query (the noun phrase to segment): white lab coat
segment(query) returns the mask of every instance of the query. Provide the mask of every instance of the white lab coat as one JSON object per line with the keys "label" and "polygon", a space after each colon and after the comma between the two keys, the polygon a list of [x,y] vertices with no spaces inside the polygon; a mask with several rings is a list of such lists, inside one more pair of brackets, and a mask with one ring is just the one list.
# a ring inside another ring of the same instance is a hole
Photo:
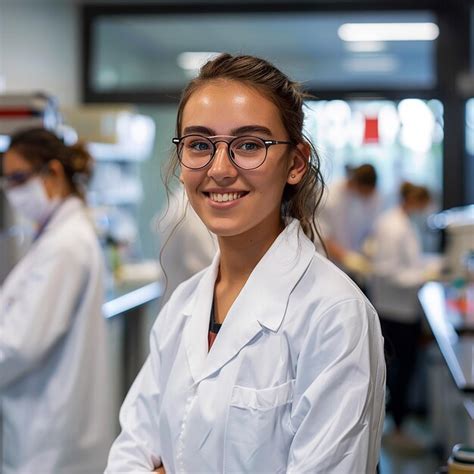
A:
{"label": "white lab coat", "polygon": [[160,262],[166,275],[166,291],[160,300],[161,304],[165,304],[178,285],[206,267],[210,265],[218,247],[216,237],[209,231],[190,205],[183,188],[179,188],[170,195],[168,206],[161,211],[161,215],[156,220],[156,231],[160,240],[162,251]]}
{"label": "white lab coat", "polygon": [[407,215],[400,206],[398,206],[386,211],[375,222],[373,235],[370,240],[373,251],[373,274],[370,279],[369,286],[371,300],[381,317],[399,322],[412,323],[419,319],[420,309],[417,294],[420,287],[426,280],[427,266],[424,262],[420,241],[415,228]]}
{"label": "white lab coat", "polygon": [[96,473],[103,469],[111,441],[110,400],[108,393],[105,325],[101,312],[103,300],[103,268],[101,251],[83,205],[78,198],[70,197],[61,204],[42,233],[24,257],[13,269],[0,289],[0,416],[2,420],[0,466],[1,474],[83,474]]}
{"label": "white lab coat", "polygon": [[328,239],[334,239],[337,243],[345,248],[353,251],[360,252],[362,248],[363,243],[370,233],[375,220],[382,210],[383,203],[380,195],[376,192],[369,197],[364,199],[356,195],[348,189],[346,179],[335,183],[329,187],[318,216],[319,224],[321,228],[323,238]]}
{"label": "white lab coat", "polygon": [[382,339],[376,312],[351,280],[323,257],[317,254],[313,245],[300,229],[298,221],[293,220],[279,236],[254,270],[232,306],[209,353],[207,338],[212,300],[219,259],[218,254],[210,267],[181,285],[160,314],[151,333],[151,354],[129,392],[121,411],[122,432],[110,451],[107,473],[151,471],[162,462],[167,473],[259,473],[306,472],[310,473],[365,474],[375,472],[384,416],[385,370]]}

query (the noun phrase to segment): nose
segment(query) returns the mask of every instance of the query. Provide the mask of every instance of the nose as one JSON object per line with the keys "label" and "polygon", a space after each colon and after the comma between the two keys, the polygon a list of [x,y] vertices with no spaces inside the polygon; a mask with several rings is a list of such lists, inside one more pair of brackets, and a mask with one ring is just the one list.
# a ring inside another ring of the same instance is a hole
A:
{"label": "nose", "polygon": [[224,180],[230,178],[234,178],[238,175],[238,171],[232,162],[229,156],[229,151],[227,142],[220,142],[216,144],[216,148],[215,155],[213,159],[210,167],[208,171],[207,175],[217,181]]}

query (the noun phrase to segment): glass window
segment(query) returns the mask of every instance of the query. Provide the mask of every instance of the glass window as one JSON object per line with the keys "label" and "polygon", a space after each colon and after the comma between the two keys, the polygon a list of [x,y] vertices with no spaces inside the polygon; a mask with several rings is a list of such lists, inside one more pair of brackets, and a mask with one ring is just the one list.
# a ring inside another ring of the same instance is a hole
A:
{"label": "glass window", "polygon": [[89,82],[93,92],[119,93],[126,91],[179,91],[194,74],[202,59],[199,53],[211,54],[217,52],[248,53],[264,57],[272,61],[292,77],[305,83],[306,87],[313,90],[330,89],[350,90],[360,88],[387,89],[429,88],[434,86],[434,40],[415,41],[409,40],[387,41],[348,41],[341,38],[341,26],[348,23],[392,23],[435,22],[434,16],[428,12],[331,13],[311,12],[301,13],[265,13],[158,14],[140,15],[106,15],[94,17],[92,24],[92,52]]}
{"label": "glass window", "polygon": [[307,134],[312,138],[320,154],[324,176],[329,183],[345,176],[345,166],[357,166],[363,163],[371,163],[376,168],[382,193],[389,197],[390,204],[396,202],[399,184],[406,180],[427,186],[434,195],[437,206],[440,206],[442,190],[442,152],[443,130],[443,108],[441,102],[434,100],[405,99],[397,102],[385,100],[322,101],[308,102],[305,125]]}
{"label": "glass window", "polygon": [[[363,163],[371,163],[377,171],[377,186],[387,208],[398,204],[399,186],[404,181],[410,181],[428,187],[433,198],[433,203],[429,212],[440,211],[442,198],[442,180],[443,105],[437,100],[423,100],[411,98],[395,102],[387,100],[362,100],[344,101],[340,100],[308,102],[305,126],[307,135],[311,137],[320,155],[324,177],[328,184],[345,176],[347,166],[357,166]],[[425,251],[436,251],[439,247],[439,236],[428,228],[425,220],[416,223],[422,238],[422,244]]]}

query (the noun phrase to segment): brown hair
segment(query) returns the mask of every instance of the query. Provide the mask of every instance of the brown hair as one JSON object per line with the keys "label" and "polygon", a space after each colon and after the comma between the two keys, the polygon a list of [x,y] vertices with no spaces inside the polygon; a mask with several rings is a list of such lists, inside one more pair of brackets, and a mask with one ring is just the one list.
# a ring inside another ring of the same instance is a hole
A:
{"label": "brown hair", "polygon": [[[273,65],[267,61],[253,56],[243,55],[234,56],[224,53],[207,62],[201,69],[198,76],[189,83],[182,93],[177,115],[176,126],[176,134],[180,137],[183,111],[189,99],[194,92],[207,83],[219,80],[237,81],[255,89],[261,93],[277,106],[283,124],[288,133],[290,141],[295,144],[306,143],[311,147],[311,155],[306,173],[301,181],[295,185],[287,184],[284,189],[281,207],[281,215],[282,219],[293,217],[300,221],[303,231],[311,240],[315,240],[316,234],[321,241],[320,235],[315,222],[315,214],[323,195],[324,183],[320,168],[320,160],[313,144],[303,133],[304,111],[304,99],[310,97],[301,90],[300,85],[291,80]],[[165,184],[168,190],[170,179],[175,175],[179,165],[177,154],[175,152],[170,161]]]}
{"label": "brown hair", "polygon": [[348,175],[350,180],[358,185],[368,187],[375,188],[377,180],[377,176],[375,168],[370,164],[363,164],[357,167],[348,169]]}
{"label": "brown hair", "polygon": [[66,178],[74,194],[84,199],[82,186],[89,180],[92,173],[93,164],[93,160],[90,154],[82,144],[78,143],[71,146],[67,145],[54,133],[43,128],[31,128],[18,131],[12,135],[10,141],[9,150],[13,150],[17,152],[36,169],[39,170],[52,160],[57,160],[62,164]]}
{"label": "brown hair", "polygon": [[408,182],[403,182],[400,186],[400,196],[403,202],[404,201],[412,200],[418,203],[427,203],[430,201],[431,197],[429,190],[424,186],[416,185],[412,183]]}

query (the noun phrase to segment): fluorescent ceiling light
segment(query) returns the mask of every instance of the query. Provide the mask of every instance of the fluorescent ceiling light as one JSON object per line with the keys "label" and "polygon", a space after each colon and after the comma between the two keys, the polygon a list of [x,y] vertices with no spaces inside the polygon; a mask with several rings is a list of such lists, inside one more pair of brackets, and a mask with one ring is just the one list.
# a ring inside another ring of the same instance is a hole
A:
{"label": "fluorescent ceiling light", "polygon": [[182,52],[177,57],[177,64],[183,69],[191,71],[197,70],[201,68],[207,61],[214,58],[221,53],[215,52]]}
{"label": "fluorescent ceiling light", "polygon": [[355,57],[349,58],[343,62],[343,68],[350,72],[359,73],[387,73],[395,71],[398,67],[398,62],[393,56],[377,56],[375,57]]}
{"label": "fluorescent ceiling light", "polygon": [[358,53],[371,53],[380,52],[385,50],[385,43],[378,41],[358,41],[356,42],[349,42],[345,43],[346,49],[351,52]]}
{"label": "fluorescent ceiling light", "polygon": [[435,40],[439,34],[439,27],[434,23],[347,23],[339,26],[338,33],[341,40],[350,42],[359,41],[428,41]]}

